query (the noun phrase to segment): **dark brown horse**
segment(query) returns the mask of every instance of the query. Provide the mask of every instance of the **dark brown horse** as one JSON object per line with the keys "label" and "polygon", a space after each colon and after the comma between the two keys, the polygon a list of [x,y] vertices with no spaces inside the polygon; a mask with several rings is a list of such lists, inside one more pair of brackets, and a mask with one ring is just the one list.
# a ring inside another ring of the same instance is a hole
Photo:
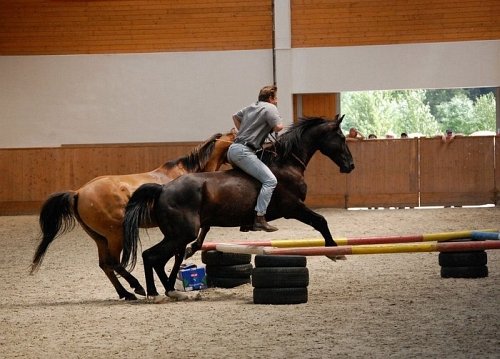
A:
{"label": "dark brown horse", "polygon": [[[167,296],[178,296],[174,288],[177,273],[189,243],[198,239],[191,247],[191,253],[201,248],[202,243],[211,226],[230,227],[247,226],[252,224],[255,214],[254,209],[258,192],[261,185],[254,179],[237,169],[222,172],[190,174],[179,178],[166,185],[146,184],[137,189],[127,205],[124,222],[124,243],[122,261],[124,267],[135,265],[139,238],[139,227],[142,222],[153,220],[157,222],[164,236],[161,242],[143,252],[143,258],[148,296],[154,297],[158,295],[154,282],[153,269],[165,287]],[[267,221],[282,217],[296,219],[311,226],[320,232],[324,238],[326,246],[336,246],[324,217],[308,208],[304,203],[306,196],[307,186],[303,179],[306,167],[314,153],[318,150],[339,166],[342,173],[349,173],[354,167],[353,160],[340,127],[342,119],[337,117],[333,122],[318,118],[304,119],[294,125],[275,142],[273,151],[264,151],[263,159],[277,177],[278,184],[273,194],[266,216]],[[175,262],[169,278],[165,272],[165,264],[175,255]]]}
{"label": "dark brown horse", "polygon": [[[135,295],[124,288],[116,276],[115,272],[125,279],[137,294],[145,295],[145,291],[136,278],[120,264],[120,254],[122,249],[123,235],[122,224],[126,205],[133,192],[141,185],[147,183],[165,184],[186,173],[218,170],[225,161],[227,150],[234,139],[235,135],[232,131],[225,134],[216,134],[200,145],[187,155],[168,162],[150,172],[136,174],[104,176],[95,178],[77,190],[52,194],[43,204],[39,219],[41,230],[41,241],[34,255],[31,269],[31,273],[35,272],[41,264],[47,249],[55,238],[70,230],[74,227],[76,219],[97,245],[99,258],[99,265],[114,286],[120,298],[131,300],[136,299]],[[152,222],[148,226],[154,226]]]}

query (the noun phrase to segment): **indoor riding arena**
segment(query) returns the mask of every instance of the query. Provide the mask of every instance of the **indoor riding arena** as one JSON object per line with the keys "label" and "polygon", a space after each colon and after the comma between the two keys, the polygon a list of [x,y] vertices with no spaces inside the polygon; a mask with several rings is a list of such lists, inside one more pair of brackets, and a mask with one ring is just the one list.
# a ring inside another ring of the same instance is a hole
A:
{"label": "indoor riding arena", "polygon": [[[500,351],[500,240],[500,165],[500,136],[462,136],[445,145],[439,138],[386,139],[347,142],[356,168],[350,173],[340,173],[338,165],[318,151],[305,165],[306,205],[324,218],[343,258],[328,258],[321,233],[299,220],[281,218],[270,222],[280,230],[270,233],[211,227],[203,248],[183,263],[195,265],[208,287],[184,292],[181,280],[176,285],[184,300],[167,297],[158,277],[154,278],[161,296],[151,300],[142,294],[146,284],[141,253],[164,239],[158,228],[141,228],[137,265],[129,273],[119,265],[124,232],[121,223],[127,200],[140,183],[165,183],[192,172],[228,171],[224,153],[234,138],[232,114],[255,100],[259,89],[274,82],[279,88],[279,111],[287,127],[306,117],[321,117],[329,121],[342,112],[341,97],[343,92],[406,89],[496,88],[496,134],[500,133],[500,3],[495,0],[439,0],[435,1],[343,0],[278,1],[188,0],[181,2],[130,0],[85,1],[15,0],[0,4],[0,120],[0,293],[0,358],[8,358],[422,358],[498,358]],[[223,264],[222,260],[249,258],[244,264]],[[215,273],[235,285],[217,284]],[[104,208],[113,215],[108,219],[97,209]],[[208,254],[221,261],[207,265]],[[50,239],[45,249],[40,234]],[[165,266],[170,276],[173,259]]]}

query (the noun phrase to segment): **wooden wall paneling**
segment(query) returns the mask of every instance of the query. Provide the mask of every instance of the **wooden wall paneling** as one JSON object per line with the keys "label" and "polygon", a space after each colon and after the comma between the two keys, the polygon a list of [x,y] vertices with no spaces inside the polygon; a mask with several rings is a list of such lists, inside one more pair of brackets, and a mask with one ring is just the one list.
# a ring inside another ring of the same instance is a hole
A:
{"label": "wooden wall paneling", "polygon": [[19,188],[21,183],[20,182],[23,177],[23,168],[19,165],[21,162],[25,152],[25,150],[13,149],[7,149],[3,150],[0,150],[0,198],[4,201],[12,201],[17,198],[18,198],[21,191]]}
{"label": "wooden wall paneling", "polygon": [[[500,154],[500,146],[494,147],[494,137],[462,137],[449,144],[442,144],[439,139],[383,140],[348,142],[357,168],[350,174],[340,174],[338,167],[322,154],[316,154],[312,159],[305,173],[308,192],[306,203],[313,207],[364,207],[417,206],[420,191],[420,205],[468,205],[494,203],[498,200],[500,177],[500,167],[493,164]],[[54,148],[0,149],[0,215],[27,214],[37,213],[42,202],[52,193],[65,190],[77,189],[93,178],[108,174],[128,174],[148,171],[157,168],[165,162],[187,155],[198,144],[194,143],[170,144],[157,144],[106,146],[77,146]],[[420,167],[420,188],[418,171]]]}
{"label": "wooden wall paneling", "polygon": [[151,0],[80,1],[25,0],[3,2],[0,14],[0,55],[107,53],[120,53],[174,51],[233,50],[272,48],[272,2],[268,0],[244,1],[222,0],[217,1],[205,0],[185,0],[181,2]]}
{"label": "wooden wall paneling", "polygon": [[383,0],[366,0],[362,1],[350,0],[291,0],[292,47],[314,47],[337,46],[389,44],[448,41],[489,40],[500,38],[500,2],[496,0],[441,0],[435,1],[423,0],[405,1]]}
{"label": "wooden wall paneling", "polygon": [[419,202],[418,173],[418,139],[412,139],[404,140],[396,139],[382,140],[350,141],[348,144],[353,156],[355,164],[355,169],[347,178],[347,207],[417,207]]}
{"label": "wooden wall paneling", "polygon": [[98,176],[106,175],[129,174],[149,171],[155,169],[168,161],[180,158],[189,154],[199,144],[186,142],[181,144],[121,145],[108,146],[100,145],[94,147],[86,146],[69,146],[57,148],[19,149],[0,149],[0,168],[3,174],[0,184],[0,215],[34,213],[38,212],[41,204],[52,193],[69,190],[76,190]]}
{"label": "wooden wall paneling", "polygon": [[494,168],[494,137],[464,137],[456,138],[453,142],[446,144],[442,143],[440,139],[422,139],[420,159],[421,206],[435,205],[477,205],[494,203],[495,197]]}
{"label": "wooden wall paneling", "polygon": [[319,117],[323,117],[331,119],[334,118],[337,113],[336,104],[337,94],[333,93],[329,93],[327,94],[303,94],[299,97],[302,99],[302,116]]}

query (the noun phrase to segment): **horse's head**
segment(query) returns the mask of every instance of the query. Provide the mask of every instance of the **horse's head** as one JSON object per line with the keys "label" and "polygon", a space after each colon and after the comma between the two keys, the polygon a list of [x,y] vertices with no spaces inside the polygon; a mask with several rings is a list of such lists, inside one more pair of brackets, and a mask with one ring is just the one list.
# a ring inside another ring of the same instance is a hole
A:
{"label": "horse's head", "polygon": [[295,159],[295,163],[299,162],[304,170],[314,153],[318,150],[329,158],[338,165],[342,173],[350,173],[354,167],[352,156],[346,142],[345,137],[340,127],[343,117],[341,118],[337,115],[335,119],[330,121],[320,117],[310,117],[302,118],[296,123],[291,126],[276,142],[278,150],[276,161],[285,161],[291,156]]}
{"label": "horse's head", "polygon": [[338,114],[335,119],[326,123],[325,124],[326,129],[318,139],[320,152],[327,156],[339,166],[341,173],[350,173],[355,167],[351,153],[347,145],[345,137],[340,126],[344,116],[340,117],[340,119]]}
{"label": "horse's head", "polygon": [[205,172],[217,171],[225,163],[227,163],[226,155],[230,145],[233,143],[236,136],[236,132],[234,128],[228,132],[223,134],[219,134],[215,140],[215,145],[211,154],[210,158],[206,164],[204,168]]}

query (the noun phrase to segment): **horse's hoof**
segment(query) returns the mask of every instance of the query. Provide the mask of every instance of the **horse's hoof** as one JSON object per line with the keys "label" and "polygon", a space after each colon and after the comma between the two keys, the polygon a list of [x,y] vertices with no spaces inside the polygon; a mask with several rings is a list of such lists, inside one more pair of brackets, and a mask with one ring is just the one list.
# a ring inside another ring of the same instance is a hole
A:
{"label": "horse's hoof", "polygon": [[128,292],[125,294],[120,295],[120,299],[123,299],[127,301],[137,300],[137,297],[133,294]]}
{"label": "horse's hoof", "polygon": [[335,261],[340,260],[347,260],[347,257],[344,255],[329,255],[331,256],[326,256],[326,257],[335,262]]}
{"label": "horse's hoof", "polygon": [[169,298],[174,299],[178,301],[182,301],[188,299],[189,297],[189,296],[185,294],[178,291],[172,290],[174,291],[168,291],[166,294]]}
{"label": "horse's hoof", "polygon": [[184,260],[185,260],[193,256],[194,252],[193,252],[192,248],[188,247],[188,249],[187,247],[185,251]]}
{"label": "horse's hoof", "polygon": [[155,304],[160,304],[166,302],[170,300],[166,297],[161,295],[149,295],[146,297],[146,301]]}
{"label": "horse's hoof", "polygon": [[136,288],[134,292],[139,295],[144,296],[146,296],[146,292],[145,292],[144,288],[140,287],[141,288]]}

